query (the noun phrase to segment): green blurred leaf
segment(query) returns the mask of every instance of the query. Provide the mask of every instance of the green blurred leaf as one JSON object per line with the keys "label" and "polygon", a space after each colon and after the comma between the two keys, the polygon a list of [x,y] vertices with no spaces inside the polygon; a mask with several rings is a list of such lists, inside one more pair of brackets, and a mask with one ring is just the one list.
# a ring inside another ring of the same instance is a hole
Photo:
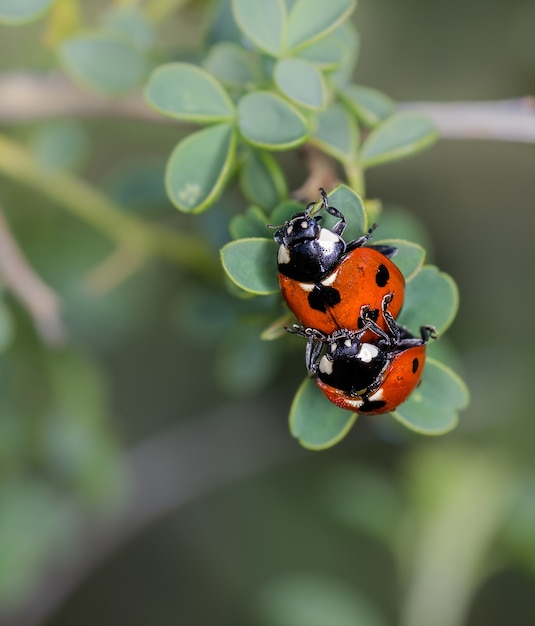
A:
{"label": "green blurred leaf", "polygon": [[351,22],[347,21],[334,31],[338,40],[343,47],[344,51],[341,64],[338,68],[329,74],[329,82],[334,85],[340,88],[347,84],[352,78],[357,62],[359,56],[360,42],[360,38],[355,28]]}
{"label": "green blurred leaf", "polygon": [[313,133],[310,141],[324,152],[346,164],[354,161],[358,149],[359,135],[357,126],[354,119],[349,113],[345,107],[339,103],[334,103],[326,110],[317,114],[317,127]]}
{"label": "green blurred leaf", "polygon": [[294,52],[298,49],[308,46],[327,35],[345,21],[356,7],[356,0],[313,0],[299,0],[292,9],[289,16],[286,34],[286,48]]}
{"label": "green blurred leaf", "polygon": [[249,53],[242,47],[236,44],[229,42],[222,42],[215,45],[210,49],[206,58],[203,63],[205,69],[218,78],[224,85],[246,89],[252,89],[259,79],[259,69],[255,64]]}
{"label": "green blurred leaf", "polygon": [[259,237],[271,239],[272,233],[266,227],[268,222],[268,218],[260,208],[256,206],[252,206],[247,209],[245,213],[234,216],[231,220],[229,227],[230,233],[234,239],[256,238]]}
{"label": "green blurred leaf", "polygon": [[434,266],[427,265],[423,267],[411,281],[407,283],[405,291],[405,303],[397,322],[407,328],[417,336],[422,325],[434,325],[439,333],[444,333],[453,321],[458,309],[459,298],[456,284],[448,274],[441,272]]}
{"label": "green blurred leaf", "polygon": [[209,207],[215,200],[221,192],[232,165],[234,157],[236,144],[236,136],[232,124],[220,124],[197,132],[190,135],[180,142],[172,153],[167,164],[165,180],[168,195],[172,203],[180,210],[186,212],[198,213]]}
{"label": "green blurred leaf", "polygon": [[277,206],[281,200],[289,195],[283,172],[277,162],[272,155],[264,151],[251,149],[248,153],[246,158],[240,171],[240,183],[243,191],[247,199],[252,203],[257,205],[266,210],[270,210]]}
{"label": "green blurred leaf", "polygon": [[[343,235],[346,241],[351,241],[360,237],[367,231],[367,216],[363,201],[360,195],[356,193],[353,189],[344,184],[339,184],[328,193],[328,198],[329,204],[336,208],[344,214],[346,221],[346,228]],[[323,225],[330,229],[338,219],[324,212],[324,220]]]}
{"label": "green blurred leaf", "polygon": [[295,396],[290,410],[289,421],[290,431],[303,447],[318,450],[328,448],[336,444],[347,434],[357,418],[357,414],[340,408],[329,401],[323,394],[312,379],[307,378],[300,386]]}
{"label": "green blurred leaf", "polygon": [[228,243],[221,250],[221,259],[224,270],[233,282],[247,292],[259,295],[266,295],[278,292],[279,288],[277,277],[277,255],[278,245],[272,240],[261,238],[242,239]]}
{"label": "green blurred leaf", "polygon": [[372,88],[358,85],[348,85],[339,92],[339,97],[355,114],[364,125],[371,127],[375,126],[393,114],[395,109],[394,102],[387,96],[381,92]]}
{"label": "green blurred leaf", "polygon": [[11,25],[17,25],[37,19],[50,8],[55,0],[0,0],[0,23]]}
{"label": "green blurred leaf", "polygon": [[271,341],[279,338],[286,335],[286,327],[288,327],[293,323],[291,321],[295,319],[292,313],[286,313],[281,316],[275,320],[267,327],[261,332],[260,338],[265,341]]}
{"label": "green blurred leaf", "polygon": [[323,109],[326,104],[326,88],[323,76],[319,70],[311,63],[302,59],[296,58],[286,58],[279,60],[275,67],[274,74],[275,82],[280,91],[284,93],[288,98],[297,104],[310,109]]}
{"label": "green blurred leaf", "polygon": [[432,121],[424,115],[415,113],[405,113],[392,116],[375,128],[366,139],[362,146],[360,157],[362,167],[369,167],[412,155],[431,145],[438,137],[437,131]]}
{"label": "green blurred leaf", "polygon": [[431,235],[423,221],[410,210],[400,206],[386,205],[379,218],[379,226],[376,232],[378,238],[385,239],[399,238],[420,244],[426,250],[428,259],[432,254],[433,243]]}
{"label": "green blurred leaf", "polygon": [[119,36],[104,32],[91,32],[63,41],[58,49],[59,57],[65,69],[74,80],[87,88],[106,95],[117,96],[131,91],[141,84],[146,76],[148,68],[146,60],[142,53],[130,42]]}
{"label": "green blurred leaf", "polygon": [[283,202],[271,213],[269,223],[275,226],[283,225],[285,222],[290,220],[294,213],[301,212],[305,209],[304,205],[297,201],[292,200],[288,200]]}
{"label": "green blurred leaf", "polygon": [[469,393],[463,381],[449,368],[443,364],[428,357],[426,363],[421,385],[415,390],[408,400],[398,407],[391,415],[410,430],[427,435],[440,435],[451,431],[458,424],[458,411],[467,407],[469,400]]}
{"label": "green blurred leaf", "polygon": [[79,122],[63,120],[49,123],[39,126],[31,136],[30,141],[31,149],[41,164],[50,169],[74,169],[82,164],[88,152],[89,146],[88,136],[84,128]]}
{"label": "green blurred leaf", "polygon": [[114,34],[121,35],[140,50],[145,52],[149,50],[153,47],[155,39],[154,28],[143,12],[133,7],[127,7],[118,6],[110,7],[104,14],[102,23],[104,28]]}
{"label": "green blurred leaf", "polygon": [[422,267],[425,259],[425,251],[423,247],[415,243],[399,239],[380,239],[382,240],[373,241],[373,245],[382,245],[393,246],[397,248],[397,252],[392,260],[401,271],[407,283],[415,277]]}
{"label": "green blurred leaf", "polygon": [[235,20],[242,31],[259,49],[273,56],[278,56],[282,50],[283,37],[286,27],[287,18],[284,0],[272,0],[268,3],[264,0],[233,0],[232,7]]}
{"label": "green blurred leaf", "polygon": [[14,321],[10,311],[4,303],[0,301],[0,352],[3,352],[10,344],[14,334]]}
{"label": "green blurred leaf", "polygon": [[243,137],[250,143],[259,147],[274,150],[285,150],[300,145],[308,139],[308,131],[306,119],[298,110],[279,96],[271,92],[263,91],[258,91],[246,95],[239,100],[238,107],[238,124]]}
{"label": "green blurred leaf", "polygon": [[209,13],[209,20],[206,31],[206,44],[210,46],[224,42],[232,42],[241,46],[243,42],[243,36],[234,18],[232,7],[232,0],[220,0],[213,4]]}
{"label": "green blurred leaf", "polygon": [[222,85],[207,71],[199,67],[185,63],[170,63],[159,67],[152,72],[145,90],[145,96],[150,105],[162,114],[185,121],[204,123],[209,123],[232,120],[235,116],[235,107]]}
{"label": "green blurred leaf", "polygon": [[370,602],[367,597],[352,585],[348,585],[327,576],[307,573],[286,575],[263,588],[257,603],[262,625],[271,626],[386,626],[386,622],[379,611]]}
{"label": "green blurred leaf", "polygon": [[297,57],[304,59],[314,64],[324,71],[337,69],[341,65],[349,51],[346,49],[345,42],[338,37],[342,27],[339,27],[327,36],[311,45],[301,50],[297,53]]}
{"label": "green blurred leaf", "polygon": [[238,396],[250,396],[256,394],[269,383],[276,371],[278,363],[276,349],[274,344],[261,340],[259,328],[246,326],[242,324],[230,333],[226,331],[224,338],[216,357],[215,368],[216,378],[221,386],[228,392]]}

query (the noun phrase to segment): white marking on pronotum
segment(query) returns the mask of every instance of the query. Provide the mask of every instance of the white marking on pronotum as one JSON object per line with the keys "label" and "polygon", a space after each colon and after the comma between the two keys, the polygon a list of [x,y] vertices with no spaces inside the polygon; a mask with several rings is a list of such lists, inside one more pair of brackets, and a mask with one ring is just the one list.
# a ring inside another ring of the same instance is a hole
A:
{"label": "white marking on pronotum", "polygon": [[313,291],[315,286],[314,283],[299,283],[299,285],[303,290],[307,292],[311,292]]}
{"label": "white marking on pronotum", "polygon": [[338,269],[332,273],[325,279],[320,283],[325,286],[329,286],[333,284],[335,281],[338,273]]}
{"label": "white marking on pronotum", "polygon": [[331,231],[327,229],[323,228],[320,229],[319,240],[323,243],[328,243],[330,242],[335,243],[339,241],[340,237]]}
{"label": "white marking on pronotum", "polygon": [[364,343],[362,345],[358,355],[359,360],[364,361],[362,362],[368,363],[374,358],[378,356],[379,352],[378,348],[372,344]]}
{"label": "white marking on pronotum", "polygon": [[324,355],[321,359],[319,365],[319,370],[320,372],[328,375],[332,374],[333,368],[333,364],[331,360],[329,359]]}
{"label": "white marking on pronotum", "polygon": [[287,228],[287,235],[290,235],[293,231],[293,225],[289,225]]}
{"label": "white marking on pronotum", "polygon": [[291,258],[289,250],[286,246],[282,245],[279,247],[278,254],[278,263],[281,264],[285,264],[289,263]]}
{"label": "white marking on pronotum", "polygon": [[363,405],[364,401],[360,398],[357,398],[353,399],[345,398],[344,400],[346,404],[348,404],[354,408],[358,408]]}
{"label": "white marking on pronotum", "polygon": [[306,229],[308,226],[308,222],[306,221],[302,221],[300,225],[302,229]]}
{"label": "white marking on pronotum", "polygon": [[334,353],[337,348],[337,344],[338,343],[334,342],[330,344],[330,349],[331,353]]}
{"label": "white marking on pronotum", "polygon": [[352,343],[351,338],[350,340],[349,338],[344,341],[344,345],[349,348],[351,347]]}

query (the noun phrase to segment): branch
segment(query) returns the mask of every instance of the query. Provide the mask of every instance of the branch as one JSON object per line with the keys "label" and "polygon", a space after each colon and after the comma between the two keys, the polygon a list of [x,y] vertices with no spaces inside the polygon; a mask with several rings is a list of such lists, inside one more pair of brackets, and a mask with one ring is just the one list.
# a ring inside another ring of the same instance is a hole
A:
{"label": "branch", "polygon": [[515,141],[529,143],[535,143],[535,97],[527,96],[523,98],[497,101],[437,103],[425,102],[401,103],[397,106],[400,111],[411,111],[424,113],[433,119],[442,138],[451,139],[470,139]]}
{"label": "branch", "polygon": [[65,338],[65,329],[61,318],[58,298],[51,288],[46,285],[30,266],[9,229],[7,222],[2,212],[0,210],[0,279],[19,301],[33,319],[37,332],[43,340],[50,345],[61,345]]}
{"label": "branch", "polygon": [[[117,99],[106,98],[89,93],[80,89],[61,74],[40,75],[29,73],[8,73],[0,76],[0,123],[11,123],[32,122],[37,120],[73,116],[82,118],[111,117],[161,123],[174,123],[174,121],[151,110],[138,93]],[[514,141],[535,143],[535,97],[526,96],[516,99],[496,101],[437,103],[420,102],[400,103],[397,108],[401,111],[416,111],[428,114],[436,123],[441,137],[447,139],[470,139]]]}

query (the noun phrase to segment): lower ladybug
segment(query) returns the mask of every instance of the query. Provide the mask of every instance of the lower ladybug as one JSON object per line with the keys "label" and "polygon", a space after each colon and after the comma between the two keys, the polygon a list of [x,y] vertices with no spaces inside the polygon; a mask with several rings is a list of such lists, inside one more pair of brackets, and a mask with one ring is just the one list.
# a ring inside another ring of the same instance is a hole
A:
{"label": "lower ladybug", "polygon": [[[327,398],[339,407],[361,414],[374,415],[393,411],[410,396],[421,380],[425,363],[426,345],[430,338],[438,337],[433,326],[421,326],[421,338],[414,337],[406,330],[397,325],[385,306],[390,301],[387,297],[383,306],[384,318],[388,322],[389,331],[385,332],[363,313],[363,329],[357,331],[344,329],[325,335],[314,329],[299,328],[296,332],[308,337],[306,360],[309,373]],[[362,340],[366,327],[376,334],[377,339],[373,342]]]}

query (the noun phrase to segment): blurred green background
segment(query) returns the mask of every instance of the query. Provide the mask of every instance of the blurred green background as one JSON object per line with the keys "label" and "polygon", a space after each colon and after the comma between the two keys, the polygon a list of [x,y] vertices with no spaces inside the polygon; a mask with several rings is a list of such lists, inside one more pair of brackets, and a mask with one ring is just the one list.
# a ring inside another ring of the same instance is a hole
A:
{"label": "blurred green background", "polygon": [[[303,375],[302,355],[290,336],[268,347],[256,338],[269,319],[268,300],[238,300],[192,273],[165,262],[151,261],[111,291],[91,273],[114,249],[107,239],[42,196],[0,174],[0,203],[13,232],[36,272],[60,295],[70,338],[64,348],[48,348],[39,341],[25,312],[7,291],[0,293],[0,623],[12,625],[173,624],[277,626],[430,626],[530,626],[535,623],[535,508],[533,316],[535,149],[531,144],[444,140],[415,158],[372,169],[367,176],[368,196],[409,208],[431,233],[433,261],[456,279],[461,293],[461,309],[449,336],[460,352],[458,367],[468,382],[473,400],[454,433],[435,439],[410,434],[387,418],[360,418],[345,441],[327,452],[303,451],[287,432],[286,418],[291,398]],[[381,89],[398,101],[459,101],[504,99],[533,94],[535,86],[535,4],[529,0],[449,2],[362,0],[354,17],[362,40],[357,82]],[[76,119],[0,127],[0,131],[25,144],[48,161],[66,141],[75,162],[63,162],[110,195],[130,213],[204,235],[215,252],[228,238],[228,218],[245,206],[239,194],[227,191],[215,207],[198,218],[181,216],[168,204],[162,182],[166,158],[186,127],[129,121]],[[55,65],[53,55],[41,45],[42,21],[14,29],[0,26],[0,71],[47,70]],[[199,54],[205,2],[192,1],[166,22],[159,37],[161,59]],[[298,155],[282,155],[292,189],[301,185],[305,174]],[[95,14],[105,2],[93,2]]]}

